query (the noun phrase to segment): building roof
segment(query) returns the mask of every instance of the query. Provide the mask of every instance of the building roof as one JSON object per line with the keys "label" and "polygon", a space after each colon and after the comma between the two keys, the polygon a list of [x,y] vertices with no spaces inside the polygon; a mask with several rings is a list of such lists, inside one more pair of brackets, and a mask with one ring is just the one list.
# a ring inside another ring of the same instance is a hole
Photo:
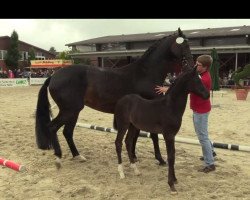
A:
{"label": "building roof", "polygon": [[[169,31],[165,32],[161,32],[147,33],[135,34],[123,35],[125,34],[119,35],[114,35],[95,38],[76,42],[67,44],[64,46],[82,45],[86,45],[86,46],[90,45],[97,44],[120,42],[124,42],[145,41],[152,41],[157,40],[165,36],[173,34],[173,33],[177,31]],[[243,35],[249,35],[250,33],[250,26],[247,26],[243,25],[245,26],[230,27],[216,28],[198,29],[186,30],[182,30],[183,32],[186,36],[188,38],[218,37],[232,36]]]}
{"label": "building roof", "polygon": [[[30,44],[22,41],[20,40],[17,41],[20,43],[24,43],[22,44],[28,45],[35,48],[46,52],[50,54],[55,56],[55,54],[51,52],[36,46]],[[8,36],[0,36],[0,39],[6,39],[4,38],[9,39],[11,38]]]}
{"label": "building roof", "polygon": [[[147,49],[137,49],[133,50],[129,50],[109,51],[101,51],[87,52],[83,52],[68,54],[74,58],[78,58],[87,57],[85,58],[94,57],[109,57],[116,56],[114,57],[127,56],[140,56],[144,54]],[[220,53],[249,53],[250,51],[250,46],[223,46],[221,47],[216,47],[217,52]],[[192,55],[193,54],[210,54],[211,52],[211,50],[215,47],[190,47]]]}

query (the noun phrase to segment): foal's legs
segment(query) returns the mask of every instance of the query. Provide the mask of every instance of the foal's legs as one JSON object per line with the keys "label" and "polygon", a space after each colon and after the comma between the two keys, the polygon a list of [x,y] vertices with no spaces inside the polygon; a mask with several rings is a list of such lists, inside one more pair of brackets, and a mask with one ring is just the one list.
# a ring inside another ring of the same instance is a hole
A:
{"label": "foal's legs", "polygon": [[171,191],[172,194],[176,194],[177,192],[175,188],[174,184],[177,183],[177,179],[176,179],[174,166],[175,162],[175,136],[173,135],[167,135],[167,133],[163,133],[164,138],[166,146],[168,159],[168,183],[170,187]]}
{"label": "foal's legs", "polygon": [[159,161],[159,165],[165,165],[166,163],[163,159],[160,152],[159,143],[158,134],[156,133],[150,133],[151,138],[153,142],[155,154],[155,158]]}
{"label": "foal's legs", "polygon": [[135,151],[137,140],[139,136],[140,130],[135,128],[134,126],[134,129],[130,126],[128,130],[128,135],[129,133],[134,131],[133,135],[134,135],[132,143],[131,151],[134,161],[136,162],[138,161],[137,157],[135,153]]}
{"label": "foal's legs", "polygon": [[[159,145],[158,134],[152,133],[150,133],[151,138],[153,142],[154,147],[155,157],[159,162],[160,165],[165,165],[166,163],[163,159],[161,155]],[[137,160],[137,158],[135,154],[136,143],[139,136],[140,130],[135,128],[134,133],[134,135],[132,147],[132,153],[135,160],[136,162]],[[132,131],[130,127],[129,128],[128,132]]]}
{"label": "foal's legs", "polygon": [[118,160],[118,171],[121,179],[125,178],[125,176],[122,164],[122,159],[121,155],[122,149],[122,144],[124,136],[126,133],[127,129],[129,125],[129,124],[124,123],[120,123],[117,127],[117,136],[115,142],[116,149]]}
{"label": "foal's legs", "polygon": [[133,134],[137,131],[134,131],[135,130],[137,129],[131,124],[130,123],[130,128],[132,131],[128,132],[125,140],[127,152],[128,152],[129,159],[131,164],[131,168],[133,168],[135,175],[139,175],[141,174],[137,167],[135,163],[135,160],[132,152],[132,148],[135,135]]}

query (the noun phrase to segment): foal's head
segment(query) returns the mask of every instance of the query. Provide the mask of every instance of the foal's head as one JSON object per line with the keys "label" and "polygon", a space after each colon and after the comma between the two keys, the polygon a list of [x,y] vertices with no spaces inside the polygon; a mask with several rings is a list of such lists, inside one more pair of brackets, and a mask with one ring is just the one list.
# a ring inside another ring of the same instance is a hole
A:
{"label": "foal's head", "polygon": [[201,80],[201,78],[196,69],[197,67],[197,66],[193,68],[186,71],[179,75],[175,81],[173,86],[176,85],[182,86],[182,88],[184,88],[187,93],[189,93],[191,92],[203,98],[204,99],[208,99],[210,95],[210,93],[203,84]]}

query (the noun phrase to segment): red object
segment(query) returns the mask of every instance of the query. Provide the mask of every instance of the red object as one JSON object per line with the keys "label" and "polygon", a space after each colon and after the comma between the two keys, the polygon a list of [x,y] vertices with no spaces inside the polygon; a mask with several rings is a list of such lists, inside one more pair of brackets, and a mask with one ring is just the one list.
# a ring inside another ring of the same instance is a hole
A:
{"label": "red object", "polygon": [[14,78],[14,74],[10,69],[9,72],[9,78]]}
{"label": "red object", "polygon": [[[206,113],[210,111],[211,109],[211,105],[210,98],[206,100],[202,99],[201,97],[194,94],[195,93],[190,93],[190,107],[193,111],[201,114],[202,113]],[[211,87],[212,85],[210,73],[207,71],[201,74],[201,80],[203,84],[207,89],[209,92],[211,89]]]}
{"label": "red object", "polygon": [[237,100],[246,100],[248,94],[248,90],[246,89],[235,89],[236,93]]}
{"label": "red object", "polygon": [[12,169],[16,171],[24,171],[25,169],[26,168],[22,165],[16,163],[12,161],[2,158],[0,158],[0,165],[2,165]]}

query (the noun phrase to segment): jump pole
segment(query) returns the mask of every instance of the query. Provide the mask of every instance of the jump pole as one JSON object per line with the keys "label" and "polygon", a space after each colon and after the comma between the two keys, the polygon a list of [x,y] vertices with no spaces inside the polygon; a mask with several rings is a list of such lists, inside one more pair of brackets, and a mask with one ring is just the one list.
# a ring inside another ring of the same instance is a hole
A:
{"label": "jump pole", "polygon": [[[213,145],[213,147],[218,148],[233,150],[250,152],[250,146],[237,145],[233,144],[228,144],[215,142],[211,141]],[[116,130],[112,128],[108,128],[95,125],[88,124],[82,123],[77,123],[76,126],[85,128],[92,129],[105,132],[116,133],[117,135],[117,131]],[[183,143],[191,144],[200,145],[199,141],[194,139],[186,138],[184,138],[176,136],[175,139],[176,142]],[[150,133],[142,131],[141,130],[139,136],[141,137],[145,137],[150,138]],[[160,134],[157,136],[162,140],[164,139],[162,135]]]}
{"label": "jump pole", "polygon": [[16,171],[20,171],[21,172],[26,170],[26,167],[17,163],[14,162],[10,160],[5,159],[0,157],[0,165],[6,166],[7,167]]}

